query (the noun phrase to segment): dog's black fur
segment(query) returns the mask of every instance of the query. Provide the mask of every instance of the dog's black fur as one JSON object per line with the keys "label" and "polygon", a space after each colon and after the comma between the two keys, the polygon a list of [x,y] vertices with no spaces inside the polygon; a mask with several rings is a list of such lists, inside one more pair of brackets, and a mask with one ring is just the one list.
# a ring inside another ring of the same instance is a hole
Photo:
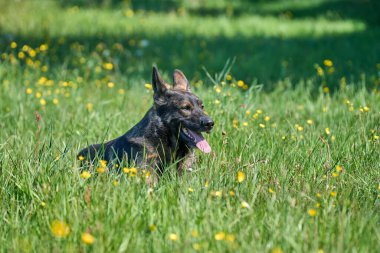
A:
{"label": "dog's black fur", "polygon": [[202,101],[189,90],[189,83],[184,74],[178,70],[174,70],[173,81],[173,87],[164,82],[155,66],[154,65],[152,76],[152,84],[154,92],[154,104],[140,122],[123,135],[115,139],[103,144],[95,144],[85,148],[79,152],[78,157],[84,158],[91,163],[96,157],[111,162],[116,160],[121,161],[126,158],[130,162],[132,161],[141,168],[150,168],[155,170],[156,174],[162,173],[165,166],[170,164],[175,161],[179,161],[177,166],[180,173],[184,170],[190,168],[195,158],[193,149],[196,143],[185,134],[183,129],[192,131],[198,134],[201,132],[209,132],[213,127],[214,123],[212,119],[204,113]]}

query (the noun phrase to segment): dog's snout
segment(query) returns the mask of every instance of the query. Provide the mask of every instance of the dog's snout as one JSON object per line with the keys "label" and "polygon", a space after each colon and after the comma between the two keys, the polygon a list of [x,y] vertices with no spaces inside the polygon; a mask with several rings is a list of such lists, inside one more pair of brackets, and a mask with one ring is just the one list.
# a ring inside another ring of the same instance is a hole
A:
{"label": "dog's snout", "polygon": [[214,126],[214,122],[211,118],[207,117],[202,117],[200,120],[200,124],[205,127],[209,129],[210,129]]}

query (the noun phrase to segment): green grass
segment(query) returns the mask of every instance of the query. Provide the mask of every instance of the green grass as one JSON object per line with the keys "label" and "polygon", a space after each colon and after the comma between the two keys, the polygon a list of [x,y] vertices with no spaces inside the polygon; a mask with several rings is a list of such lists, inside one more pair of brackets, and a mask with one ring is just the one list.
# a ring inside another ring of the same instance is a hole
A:
{"label": "green grass", "polygon": [[[379,142],[380,102],[379,92],[380,32],[375,13],[365,3],[357,6],[358,13],[367,12],[366,16],[359,16],[345,6],[345,1],[281,1],[250,3],[243,1],[234,3],[232,14],[226,1],[210,2],[204,8],[186,1],[171,12],[136,11],[132,18],[125,15],[129,7],[100,9],[96,6],[63,6],[51,1],[22,1],[13,3],[1,2],[0,27],[0,212],[0,252],[196,252],[290,252],[380,252],[379,208],[380,152]],[[205,101],[206,110],[216,122],[215,130],[206,137],[214,151],[209,155],[200,153],[193,172],[178,178],[173,166],[168,169],[152,193],[140,172],[136,178],[113,170],[102,175],[93,170],[90,179],[81,178],[75,154],[87,144],[118,137],[139,121],[152,104],[152,92],[143,87],[150,82],[151,65],[155,62],[169,82],[173,68],[182,69],[191,81],[193,91]],[[220,73],[227,59],[237,57],[231,70],[232,80],[227,80],[225,70],[214,82],[203,72],[202,65],[213,75]],[[50,229],[54,220],[63,221],[71,230],[65,238],[56,238]],[[93,245],[84,245],[80,234],[88,231],[96,238]],[[237,87],[238,80],[245,80],[248,90]],[[239,183],[236,178],[239,171],[244,173],[245,180]],[[41,116],[39,133],[35,115],[37,110]],[[334,71],[324,63],[325,59],[332,59]],[[179,237],[175,242],[168,239],[172,233]],[[222,240],[215,240],[222,231],[225,236]],[[315,217],[308,214],[311,209],[316,211]],[[107,63],[112,63],[112,70],[107,70]],[[323,75],[317,73],[318,66]]]}

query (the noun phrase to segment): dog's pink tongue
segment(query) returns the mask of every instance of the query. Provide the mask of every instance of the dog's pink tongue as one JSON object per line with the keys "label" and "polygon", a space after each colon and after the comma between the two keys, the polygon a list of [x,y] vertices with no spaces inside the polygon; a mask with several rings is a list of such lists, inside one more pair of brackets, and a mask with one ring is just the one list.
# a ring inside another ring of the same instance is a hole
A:
{"label": "dog's pink tongue", "polygon": [[196,147],[201,150],[201,151],[205,153],[209,153],[211,152],[211,148],[207,141],[204,138],[199,132],[199,134],[193,131],[189,130],[188,130],[190,134],[194,137],[196,143]]}
{"label": "dog's pink tongue", "polygon": [[202,152],[206,153],[210,153],[211,152],[211,148],[207,141],[205,140],[203,140],[197,143],[196,144],[197,148],[199,148]]}

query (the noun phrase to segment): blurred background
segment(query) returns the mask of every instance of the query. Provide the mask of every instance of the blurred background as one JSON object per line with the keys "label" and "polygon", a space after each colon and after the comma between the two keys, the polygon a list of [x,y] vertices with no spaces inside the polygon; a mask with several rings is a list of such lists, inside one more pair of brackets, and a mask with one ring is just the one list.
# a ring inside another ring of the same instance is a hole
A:
{"label": "blurred background", "polygon": [[[167,0],[163,1],[147,0],[50,0],[28,1],[24,0],[4,1],[0,2],[0,49],[2,54],[1,61],[8,61],[27,70],[40,71],[36,75],[69,71],[70,75],[85,81],[108,79],[125,81],[130,77],[136,77],[149,82],[151,67],[154,62],[166,74],[176,68],[182,69],[193,82],[201,85],[205,79],[204,68],[211,73],[219,72],[228,60],[234,59],[234,64],[231,70],[232,75],[248,84],[262,84],[265,90],[271,90],[284,80],[290,80],[292,84],[313,80],[318,86],[327,87],[331,91],[348,84],[365,80],[364,84],[376,92],[379,85],[380,57],[380,1],[376,0],[217,0]],[[36,56],[29,53],[30,49],[35,50]]]}

